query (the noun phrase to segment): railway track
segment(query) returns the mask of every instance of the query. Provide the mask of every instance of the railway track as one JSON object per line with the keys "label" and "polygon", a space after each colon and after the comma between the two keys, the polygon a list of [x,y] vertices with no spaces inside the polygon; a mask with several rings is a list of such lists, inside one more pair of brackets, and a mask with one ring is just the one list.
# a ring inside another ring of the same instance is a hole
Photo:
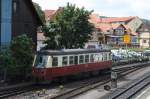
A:
{"label": "railway track", "polygon": [[[52,99],[70,99],[79,95],[83,94],[83,93],[95,88],[106,84],[110,82],[111,81],[110,76],[106,78],[105,76],[103,79],[100,79],[91,83],[86,84],[82,86],[77,87],[69,91],[67,91],[58,95],[51,97],[49,98]],[[142,68],[143,68],[143,66],[139,66],[141,67],[131,68],[127,67],[126,70],[124,67],[124,70],[118,69],[116,70],[119,75],[118,79],[119,78],[123,76],[127,75],[133,72]],[[122,71],[119,71],[120,70]]]}
{"label": "railway track", "polygon": [[[124,88],[119,90],[119,91],[114,92],[107,96],[107,97],[111,97],[111,99],[130,99],[140,91],[146,87],[146,86],[150,84],[150,73],[148,73],[146,74],[140,78],[135,80],[136,81],[133,81],[127,85],[125,86],[124,87]],[[105,96],[103,99],[107,99]]]}
{"label": "railway track", "polygon": [[33,85],[31,85],[29,84],[28,86],[24,86],[11,88],[5,89],[0,90],[0,99],[6,98],[12,96],[23,93],[34,90],[35,89],[37,88]]}
{"label": "railway track", "polygon": [[[91,89],[95,88],[99,86],[104,85],[110,81],[110,76],[108,73],[107,75],[103,75],[102,77],[99,78],[101,79],[93,78],[93,80],[90,79],[79,83],[83,83],[78,86],[73,88],[68,91],[64,91],[59,94],[55,96],[50,96],[51,99],[68,99],[74,97],[83,93]],[[0,99],[2,98],[6,98],[9,97],[23,93],[24,93],[35,90],[39,90],[41,88],[42,90],[41,86],[40,88],[36,86],[32,86],[31,85],[27,86],[23,87],[23,86],[18,88],[18,87],[13,88],[9,88],[5,90],[0,90]],[[139,69],[144,67],[142,66],[134,68],[130,67],[132,68],[126,67],[125,69],[125,67],[118,69],[116,69],[117,73],[121,76],[123,76],[133,72],[134,71],[138,70]]]}
{"label": "railway track", "polygon": [[31,90],[30,88],[26,89],[17,89],[7,90],[0,92],[0,99],[8,97],[19,94],[27,92]]}

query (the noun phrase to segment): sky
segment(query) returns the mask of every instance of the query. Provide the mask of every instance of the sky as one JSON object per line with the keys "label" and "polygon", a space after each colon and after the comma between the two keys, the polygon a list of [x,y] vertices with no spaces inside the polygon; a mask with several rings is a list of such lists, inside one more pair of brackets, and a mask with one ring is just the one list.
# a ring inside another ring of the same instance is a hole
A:
{"label": "sky", "polygon": [[43,10],[48,9],[56,10],[59,7],[67,6],[66,5],[67,2],[74,4],[76,4],[77,7],[85,7],[85,9],[90,10],[94,10],[94,13],[96,13],[102,16],[120,17],[135,16],[139,16],[137,17],[148,19],[150,20],[150,0],[32,0],[32,1],[37,3],[41,6]]}

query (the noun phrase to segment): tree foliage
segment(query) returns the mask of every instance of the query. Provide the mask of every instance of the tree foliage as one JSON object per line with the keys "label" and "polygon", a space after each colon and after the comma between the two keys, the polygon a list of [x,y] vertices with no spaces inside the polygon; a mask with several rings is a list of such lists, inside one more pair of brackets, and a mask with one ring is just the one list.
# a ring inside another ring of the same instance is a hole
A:
{"label": "tree foliage", "polygon": [[45,35],[47,38],[48,39],[44,42],[48,45],[44,48],[49,49],[49,48],[52,49],[59,49],[61,47],[59,43],[58,45],[59,41],[58,43],[58,36],[59,34],[58,33],[60,32],[59,25],[54,22],[51,21],[51,23],[50,21],[48,26],[44,26],[43,29],[44,33],[45,31]]}
{"label": "tree foliage", "polygon": [[12,73],[12,69],[11,66],[12,68],[14,64],[15,64],[12,57],[11,56],[11,55],[9,50],[4,50],[6,51],[0,51],[0,75],[1,73],[0,78],[4,78],[2,79],[6,80],[6,75],[14,74],[16,73]]}
{"label": "tree foliage", "polygon": [[33,43],[31,38],[29,38],[25,35],[21,35],[13,39],[11,43],[10,48],[3,50],[0,51],[0,74],[4,74],[2,75],[0,75],[0,77],[2,77],[5,81],[8,80],[17,80],[15,79],[21,80],[25,79],[28,75],[31,75],[31,70],[33,58]]}
{"label": "tree foliage", "polygon": [[40,6],[38,5],[40,4],[34,3],[35,8],[39,16],[43,23],[47,22],[45,20],[45,15]]}
{"label": "tree foliage", "polygon": [[0,64],[0,70],[8,69],[6,70],[10,71],[11,69],[11,67],[15,65],[15,61],[14,60],[12,56],[11,58],[11,54],[9,49],[8,49],[4,51],[1,51],[0,54],[0,61],[1,59]]}
{"label": "tree foliage", "polygon": [[66,7],[64,7],[62,11],[60,11],[55,17],[53,21],[52,19],[48,26],[45,26],[43,30],[44,30],[45,34],[45,35],[47,38],[46,42],[45,43],[47,44],[46,48],[50,49],[54,49],[69,48],[67,49],[76,48],[82,48],[87,41],[91,38],[91,33],[93,32],[94,28],[93,24],[92,24],[87,20],[89,20],[89,16],[92,12],[93,11],[88,11],[83,8],[79,8],[74,5],[68,3]]}
{"label": "tree foliage", "polygon": [[14,59],[16,63],[16,70],[18,69],[20,71],[20,75],[27,76],[25,75],[31,73],[31,70],[33,58],[33,47],[34,49],[33,44],[33,42],[31,38],[27,37],[27,35],[21,35],[13,39],[10,47],[12,56]]}
{"label": "tree foliage", "polygon": [[22,35],[20,36],[19,36],[15,38],[12,40],[10,48],[12,52],[12,55],[15,59],[18,65],[21,65],[28,66],[32,64],[33,54],[33,48],[34,48],[32,39],[28,37],[26,36],[28,35]]}

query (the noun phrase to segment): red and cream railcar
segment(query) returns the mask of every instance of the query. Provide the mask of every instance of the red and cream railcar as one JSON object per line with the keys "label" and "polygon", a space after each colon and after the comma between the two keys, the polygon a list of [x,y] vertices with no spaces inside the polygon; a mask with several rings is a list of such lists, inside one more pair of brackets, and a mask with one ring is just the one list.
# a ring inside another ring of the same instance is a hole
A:
{"label": "red and cream railcar", "polygon": [[45,50],[38,52],[36,56],[35,57],[33,68],[33,76],[40,79],[51,80],[58,77],[62,77],[75,74],[87,72],[93,71],[97,71],[106,69],[110,69],[112,65],[111,53],[110,50],[94,49],[71,49],[69,50],[61,50],[59,51]]}

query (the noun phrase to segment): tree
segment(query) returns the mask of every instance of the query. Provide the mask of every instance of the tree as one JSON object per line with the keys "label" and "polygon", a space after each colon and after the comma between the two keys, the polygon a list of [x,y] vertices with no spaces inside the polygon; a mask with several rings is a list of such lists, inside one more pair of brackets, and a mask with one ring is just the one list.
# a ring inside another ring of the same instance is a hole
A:
{"label": "tree", "polygon": [[48,49],[50,48],[54,49],[58,49],[62,46],[59,46],[58,41],[58,33],[60,32],[59,25],[54,22],[51,21],[51,23],[50,21],[48,26],[44,26],[43,29],[44,33],[45,31],[45,36],[48,37],[46,41],[44,42],[48,45],[44,48]]}
{"label": "tree", "polygon": [[34,6],[39,16],[43,23],[47,22],[45,20],[45,15],[40,6],[38,5],[40,4],[34,3]]}
{"label": "tree", "polygon": [[11,54],[9,50],[10,49],[7,49],[3,51],[0,51],[0,75],[1,73],[0,78],[2,77],[5,82],[7,80],[7,76],[9,75],[13,76],[10,74],[14,74],[16,73],[11,71],[13,71],[12,67],[15,66],[15,61],[14,63],[12,56],[11,58]]}
{"label": "tree", "polygon": [[31,70],[33,58],[33,47],[34,49],[33,44],[33,42],[31,38],[27,37],[27,35],[21,35],[17,37],[12,40],[11,45],[10,47],[12,56],[14,59],[18,68],[15,69],[19,69],[20,73],[24,76],[21,77],[26,76],[27,71],[29,75],[30,72],[29,71]]}
{"label": "tree", "polygon": [[57,14],[54,19],[54,20],[51,21],[48,26],[45,26],[43,30],[45,33],[45,37],[46,35],[47,39],[45,43],[47,44],[46,48],[49,49],[54,49],[69,48],[67,49],[76,48],[82,48],[87,41],[91,38],[91,33],[93,32],[94,28],[93,24],[92,24],[87,20],[89,20],[89,16],[92,12],[93,11],[88,11],[83,8],[79,8],[74,5],[68,3],[66,7],[62,8],[64,9],[58,13]]}

